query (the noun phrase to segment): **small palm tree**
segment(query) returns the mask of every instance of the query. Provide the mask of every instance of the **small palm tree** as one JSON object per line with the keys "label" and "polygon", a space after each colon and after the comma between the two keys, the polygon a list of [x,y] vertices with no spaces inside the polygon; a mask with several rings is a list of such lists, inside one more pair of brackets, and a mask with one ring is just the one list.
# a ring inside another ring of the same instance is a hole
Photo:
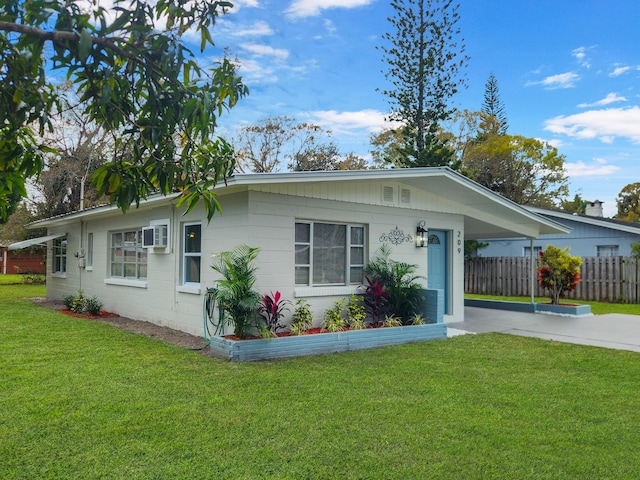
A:
{"label": "small palm tree", "polygon": [[223,279],[217,281],[217,291],[215,296],[219,306],[224,312],[227,322],[233,323],[235,337],[244,338],[250,333],[256,322],[259,301],[261,297],[259,293],[253,289],[256,279],[256,267],[252,265],[259,252],[259,248],[240,245],[231,251],[227,251],[214,255],[215,262],[211,267],[217,272],[222,275]]}
{"label": "small palm tree", "polygon": [[386,298],[388,309],[392,315],[396,315],[406,324],[419,308],[419,306],[423,299],[422,288],[418,281],[424,277],[416,275],[417,265],[396,261],[390,258],[391,250],[387,245],[382,245],[379,249],[375,258],[365,267],[365,273],[374,281],[380,281],[387,291]]}

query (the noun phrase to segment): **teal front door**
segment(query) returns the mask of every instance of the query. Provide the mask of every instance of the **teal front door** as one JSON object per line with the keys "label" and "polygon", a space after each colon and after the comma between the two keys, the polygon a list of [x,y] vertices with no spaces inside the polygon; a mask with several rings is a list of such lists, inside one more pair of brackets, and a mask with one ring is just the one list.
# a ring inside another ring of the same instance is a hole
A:
{"label": "teal front door", "polygon": [[448,307],[449,302],[448,273],[448,263],[447,232],[438,230],[428,230],[428,246],[427,251],[428,259],[427,280],[428,288],[439,289],[444,290],[445,307],[444,312],[449,314]]}

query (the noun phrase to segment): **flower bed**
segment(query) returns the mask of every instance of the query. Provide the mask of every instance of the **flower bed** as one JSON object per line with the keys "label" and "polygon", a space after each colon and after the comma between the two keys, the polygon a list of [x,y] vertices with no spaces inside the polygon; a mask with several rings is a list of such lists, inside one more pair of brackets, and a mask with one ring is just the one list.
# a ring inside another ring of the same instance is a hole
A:
{"label": "flower bed", "polygon": [[212,337],[210,347],[213,356],[231,361],[250,361],[269,360],[343,352],[364,349],[418,342],[436,339],[446,338],[447,332],[446,324],[441,323],[434,324],[355,330],[349,330],[333,333],[324,333],[295,336],[286,336],[266,339],[234,340],[223,337]]}

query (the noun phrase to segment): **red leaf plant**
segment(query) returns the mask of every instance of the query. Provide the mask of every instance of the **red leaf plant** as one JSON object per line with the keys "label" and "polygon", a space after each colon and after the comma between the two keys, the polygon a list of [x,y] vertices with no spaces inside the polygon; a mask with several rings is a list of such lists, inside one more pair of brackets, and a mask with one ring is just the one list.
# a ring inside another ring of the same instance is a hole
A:
{"label": "red leaf plant", "polygon": [[271,292],[270,294],[262,296],[258,311],[262,318],[264,319],[267,329],[275,335],[279,329],[283,329],[284,325],[279,322],[284,316],[285,312],[289,310],[291,303],[287,300],[281,298],[281,293],[277,290],[275,293]]}

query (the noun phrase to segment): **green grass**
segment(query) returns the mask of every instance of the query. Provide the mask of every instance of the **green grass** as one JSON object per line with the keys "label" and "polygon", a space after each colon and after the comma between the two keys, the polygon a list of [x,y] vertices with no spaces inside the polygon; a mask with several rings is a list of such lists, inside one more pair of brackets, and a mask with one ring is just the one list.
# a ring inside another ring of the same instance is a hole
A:
{"label": "green grass", "polygon": [[[640,304],[609,303],[584,301],[571,299],[566,301],[569,303],[590,305],[592,313],[596,315],[615,313],[623,314],[640,315]],[[469,294],[465,292],[465,298],[513,301],[530,302],[530,297],[497,296],[491,295]],[[534,299],[537,302],[548,302],[550,301],[549,297],[538,297]]]}
{"label": "green grass", "polygon": [[37,280],[38,283],[44,283],[45,278],[45,274],[4,274],[0,276],[0,285],[9,285],[29,283],[36,283],[34,280]]}
{"label": "green grass", "polygon": [[8,274],[4,275],[0,275],[0,285],[7,285],[18,284],[23,283],[23,276],[18,274]]}
{"label": "green grass", "polygon": [[309,479],[510,478],[636,478],[640,469],[638,392],[640,388],[640,357],[637,353],[566,344],[500,334],[471,335],[405,346],[275,362],[232,364],[88,320],[69,317],[18,298],[43,295],[44,286],[0,286],[0,478],[122,478]]}

